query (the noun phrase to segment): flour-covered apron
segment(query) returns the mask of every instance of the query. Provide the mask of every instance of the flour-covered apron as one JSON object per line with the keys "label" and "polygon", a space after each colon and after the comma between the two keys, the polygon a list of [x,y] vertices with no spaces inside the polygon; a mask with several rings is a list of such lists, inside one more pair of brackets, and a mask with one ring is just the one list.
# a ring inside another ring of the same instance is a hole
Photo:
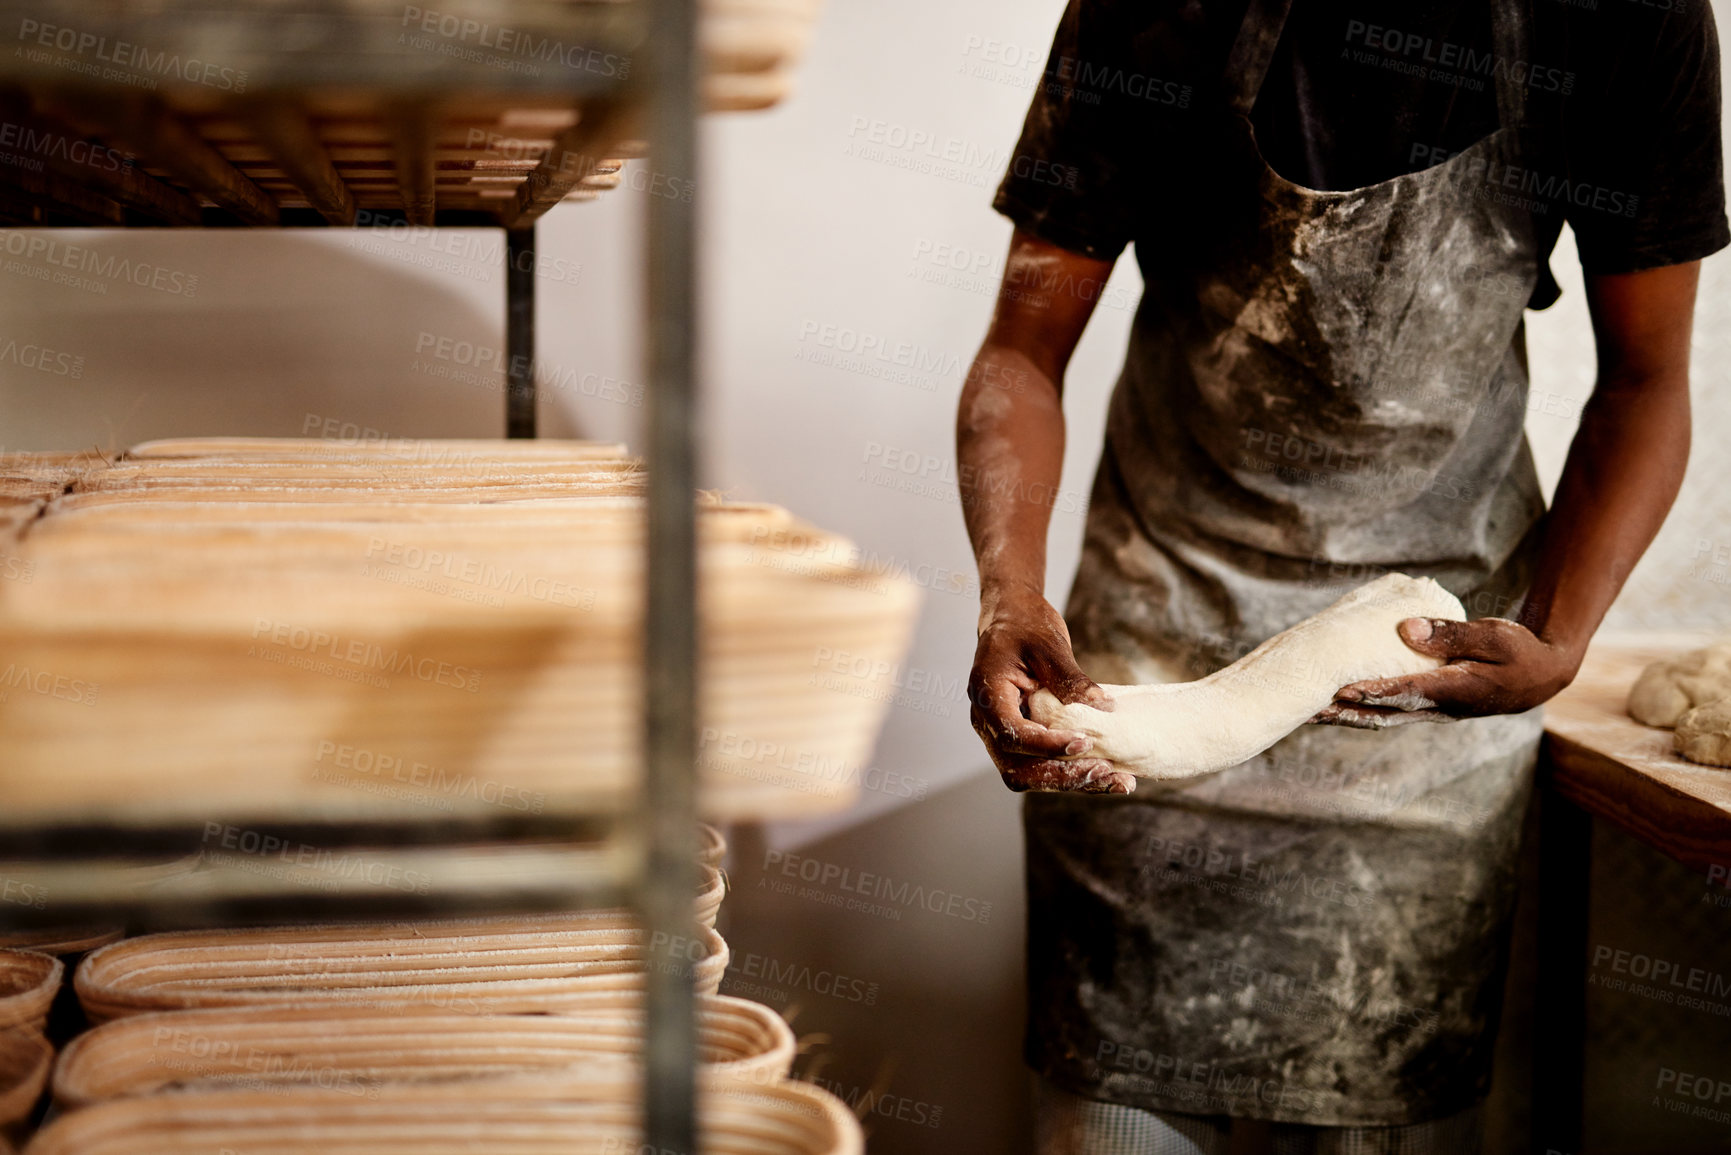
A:
{"label": "flour-covered apron", "polygon": [[[1524,590],[1542,497],[1522,430],[1527,385],[1521,317],[1540,270],[1530,209],[1497,183],[1520,158],[1528,13],[1506,0],[1493,0],[1500,130],[1443,164],[1365,188],[1327,193],[1290,184],[1261,161],[1248,118],[1286,14],[1283,0],[1254,0],[1232,52],[1224,96],[1244,167],[1198,177],[1207,216],[1169,222],[1188,256],[1150,267],[1125,369],[1114,394],[1068,619],[1081,665],[1101,683],[1189,680],[1211,672],[1386,570],[1432,576],[1463,599],[1470,617],[1510,616]],[[1247,764],[1166,788],[1146,781],[1128,798],[1035,793],[1026,798],[1031,1065],[1081,1095],[1153,1109],[1332,1125],[1396,1124],[1440,1116],[1470,1105],[1486,1085],[1514,888],[1515,856],[1541,722],[1533,713],[1372,731],[1308,725]]]}

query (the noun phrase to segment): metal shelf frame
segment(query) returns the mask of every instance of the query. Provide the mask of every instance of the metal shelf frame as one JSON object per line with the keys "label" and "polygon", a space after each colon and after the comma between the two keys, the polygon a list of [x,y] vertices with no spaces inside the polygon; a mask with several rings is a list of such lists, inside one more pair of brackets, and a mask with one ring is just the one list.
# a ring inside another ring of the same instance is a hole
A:
{"label": "metal shelf frame", "polygon": [[[294,5],[163,0],[131,7],[105,0],[26,4],[0,0],[0,23],[17,31],[20,51],[0,57],[0,119],[14,128],[91,139],[90,124],[147,163],[114,171],[51,156],[34,168],[0,158],[0,221],[23,226],[340,226],[388,218],[428,225],[498,225],[506,229],[506,435],[535,437],[535,221],[604,167],[592,151],[640,115],[660,170],[696,189],[700,81],[696,0],[574,4],[569,0],[479,0],[440,6],[501,28],[629,62],[627,67],[511,70],[492,57],[409,42],[408,8],[363,0],[306,0]],[[696,198],[655,198],[647,213],[647,579],[644,639],[644,775],[639,804],[628,814],[558,813],[478,819],[245,822],[249,832],[333,850],[356,848],[435,880],[422,894],[371,886],[322,890],[261,872],[225,868],[127,890],[128,866],[148,857],[198,853],[205,830],[117,821],[47,829],[0,825],[0,860],[28,859],[50,898],[43,909],[0,903],[0,928],[115,917],[155,929],[355,918],[442,917],[631,904],[642,914],[652,945],[646,984],[644,1140],[650,1150],[696,1152],[694,983],[691,963],[679,946],[695,934],[696,574]],[[563,99],[582,111],[511,195],[483,211],[437,204],[433,140],[434,113],[466,93]],[[367,92],[385,98],[400,206],[363,212],[312,129],[302,95],[318,89]],[[189,127],[146,74],[168,58],[220,63],[246,79],[188,89],[195,97],[242,117],[311,209],[284,209]],[[523,862],[522,876],[506,882],[439,872],[481,844]]]}
{"label": "metal shelf frame", "polygon": [[[0,26],[12,30],[12,48],[0,62],[0,219],[18,225],[193,226],[351,225],[399,217],[417,225],[495,224],[523,230],[572,192],[608,187],[612,169],[597,149],[635,135],[636,115],[658,99],[649,80],[666,25],[649,0],[457,0],[424,7],[369,0],[215,3],[206,1],[0,0]],[[484,132],[462,144],[438,144],[437,130],[459,122],[478,128],[477,110],[503,103],[558,125],[540,162],[519,167],[489,153],[495,142]],[[345,175],[314,123],[324,99],[323,114],[366,124],[389,155],[389,164],[352,162],[373,176]],[[459,184],[436,196],[440,176],[455,179],[479,155],[496,176],[526,178],[493,194]],[[204,116],[227,122],[230,134],[214,143],[202,134]],[[305,206],[284,207],[260,182],[276,185]]]}

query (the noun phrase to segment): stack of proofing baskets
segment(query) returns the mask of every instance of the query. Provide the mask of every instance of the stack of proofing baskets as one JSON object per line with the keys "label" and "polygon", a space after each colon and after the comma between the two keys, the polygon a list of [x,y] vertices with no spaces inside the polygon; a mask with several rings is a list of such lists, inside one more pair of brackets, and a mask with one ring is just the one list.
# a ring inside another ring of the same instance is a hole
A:
{"label": "stack of proofing baskets", "polygon": [[794,71],[809,42],[819,7],[819,0],[708,0],[700,7],[699,38],[705,65],[703,89],[707,106],[714,110],[755,110],[770,107],[787,97],[792,90]]}
{"label": "stack of proofing baskets", "polygon": [[[64,821],[123,798],[135,813],[162,821],[314,814],[333,820],[401,813],[405,803],[446,814],[627,807],[636,787],[641,718],[639,644],[643,578],[643,473],[617,446],[574,442],[340,442],[210,439],[143,444],[117,462],[36,455],[0,455],[0,575],[0,679],[5,822]],[[766,505],[707,501],[699,512],[701,602],[700,809],[715,820],[791,818],[834,811],[852,802],[918,608],[912,582],[860,569],[851,545]]]}
{"label": "stack of proofing baskets", "polygon": [[[77,993],[96,1028],[72,1041],[55,1068],[53,1094],[64,1114],[31,1142],[28,1155],[291,1153],[621,1152],[637,1149],[644,952],[640,933],[622,910],[575,915],[159,934],[124,940],[93,952],[78,969]],[[727,945],[713,932],[719,839],[706,830],[706,860],[696,909],[704,930],[696,956],[703,1151],[728,1155],[861,1155],[859,1123],[833,1095],[787,1077],[796,1047],[790,1027],[768,1006],[715,993],[727,963]]]}
{"label": "stack of proofing baskets", "polygon": [[[642,544],[641,469],[615,446],[550,442],[337,442],[215,439],[144,444],[115,462],[77,455],[0,456],[0,690],[5,824],[112,818],[115,798],[142,821],[370,819],[420,813],[623,812],[637,791]],[[28,1155],[416,1152],[616,1152],[636,1149],[645,937],[623,910],[576,914],[165,934],[116,941],[84,957],[75,985],[94,1029],[65,1049],[52,1083],[61,1115],[26,1147]],[[700,808],[713,819],[792,817],[832,811],[852,801],[918,606],[910,582],[860,569],[851,546],[772,507],[704,500],[699,511],[702,645]],[[728,952],[713,924],[722,893],[720,836],[706,829],[694,958],[698,977],[703,1150],[730,1155],[851,1155],[864,1149],[857,1121],[832,1095],[787,1078],[795,1040],[773,1010],[717,994]]]}
{"label": "stack of proofing baskets", "polygon": [[0,1154],[9,1150],[8,1140],[22,1131],[46,1083],[55,1052],[44,1033],[65,970],[61,961],[52,955],[32,950],[0,948]]}

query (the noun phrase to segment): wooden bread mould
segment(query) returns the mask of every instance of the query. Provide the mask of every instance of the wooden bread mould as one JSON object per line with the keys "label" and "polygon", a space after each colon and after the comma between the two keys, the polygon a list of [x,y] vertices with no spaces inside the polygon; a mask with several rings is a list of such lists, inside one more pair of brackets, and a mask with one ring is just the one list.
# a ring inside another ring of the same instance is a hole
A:
{"label": "wooden bread mould", "polygon": [[[637,1151],[641,1141],[638,1073],[625,1068],[427,1085],[397,1084],[368,1089],[367,1096],[311,1089],[192,1091],[107,1101],[60,1116],[36,1136],[25,1155],[221,1155],[225,1150],[253,1155],[609,1155]],[[714,1076],[700,1078],[698,1116],[701,1155],[864,1155],[861,1125],[840,1100],[818,1088],[796,1081],[766,1084]]]}
{"label": "wooden bread mould", "polygon": [[[100,1026],[70,1043],[54,1071],[54,1101],[64,1110],[108,1099],[184,1089],[295,1087],[347,1088],[359,1095],[383,1084],[444,1082],[635,1062],[643,1046],[642,999],[632,992],[606,991],[567,1001],[558,1015],[461,1015],[393,1012],[326,1006],[230,1008],[137,1015]],[[770,1084],[785,1077],[795,1054],[795,1038],[785,1021],[772,1009],[747,1000],[711,995],[698,998],[699,1056],[705,1070]]]}
{"label": "wooden bread mould", "polygon": [[54,1055],[53,1048],[38,1030],[26,1028],[0,1029],[0,1143],[4,1143],[7,1135],[16,1136],[30,1118],[47,1082]]}
{"label": "wooden bread mould", "polygon": [[52,955],[32,950],[16,949],[0,949],[0,1031],[20,1028],[40,1031],[46,1023],[49,1010],[60,987],[64,974],[64,964]]}
{"label": "wooden bread mould", "polygon": [[[166,933],[129,938],[86,955],[75,976],[75,990],[92,1023],[150,1011],[291,1004],[347,1005],[378,1010],[415,1006],[460,1014],[558,1013],[595,991],[640,991],[650,949],[644,933],[615,911],[582,914]],[[699,993],[716,994],[728,962],[728,946],[711,928],[700,928],[689,942],[671,944],[694,966]]]}
{"label": "wooden bread mould", "polygon": [[[273,819],[362,820],[628,809],[640,778],[643,472],[614,445],[573,442],[396,442],[334,446],[318,442],[214,439],[150,443],[112,463],[93,457],[42,464],[0,455],[0,472],[48,490],[32,517],[0,528],[0,579],[11,569],[29,580],[0,580],[0,742],[6,823],[76,822],[101,817],[154,822]],[[915,582],[774,506],[700,499],[700,809],[713,820],[791,818],[838,811],[855,800],[877,730],[892,700],[914,693],[923,709],[966,712],[961,685],[910,684],[902,664],[920,601]]]}

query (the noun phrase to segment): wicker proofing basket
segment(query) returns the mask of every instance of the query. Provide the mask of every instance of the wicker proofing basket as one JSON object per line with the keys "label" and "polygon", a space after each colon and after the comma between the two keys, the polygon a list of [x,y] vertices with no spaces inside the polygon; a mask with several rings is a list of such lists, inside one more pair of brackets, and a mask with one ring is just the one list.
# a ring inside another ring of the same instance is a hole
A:
{"label": "wicker proofing basket", "polygon": [[34,950],[0,949],[0,1031],[21,1027],[39,1030],[45,1026],[48,1012],[63,979],[64,967],[58,958]]}
{"label": "wicker proofing basket", "polygon": [[[25,1155],[219,1155],[224,1149],[259,1155],[617,1155],[640,1150],[639,1075],[628,1069],[433,1085],[396,1085],[367,1090],[368,1098],[331,1091],[297,1090],[190,1092],[114,1100],[66,1114],[43,1129]],[[705,1077],[700,1091],[700,1155],[864,1155],[860,1124],[838,1098],[805,1083],[788,1082],[764,1086],[723,1077]]]}
{"label": "wicker proofing basket", "polygon": [[705,856],[699,866],[701,876],[700,887],[696,904],[696,920],[706,928],[714,929],[721,904],[727,895],[727,882],[717,863],[711,863]]}
{"label": "wicker proofing basket", "polygon": [[[494,798],[586,811],[628,805],[640,788],[642,563],[642,469],[633,461],[585,459],[491,466],[482,451],[447,454],[435,445],[433,461],[130,459],[92,470],[44,509],[27,496],[30,532],[9,546],[36,576],[0,592],[0,646],[18,666],[68,671],[101,706],[66,726],[67,702],[28,694],[0,715],[0,746],[7,750],[7,820],[66,823],[118,802],[157,821],[202,821],[215,812],[241,823],[296,813],[370,820],[433,806],[459,816],[494,813]],[[805,816],[844,809],[857,795],[874,736],[892,702],[920,600],[916,583],[860,563],[852,544],[769,506],[700,501],[705,669],[701,696],[700,807],[712,818]],[[954,681],[927,687],[920,707],[948,713],[966,698]]]}
{"label": "wicker proofing basket", "polygon": [[54,1054],[53,1049],[40,1032],[32,1029],[14,1029],[0,1033],[0,1149],[4,1149],[4,1133],[12,1132],[30,1116],[47,1081]]}
{"label": "wicker proofing basket", "polygon": [[[231,1008],[138,1015],[104,1025],[74,1040],[54,1071],[54,1100],[64,1109],[174,1088],[205,1090],[225,1088],[312,1087],[367,1092],[379,1085],[484,1078],[635,1061],[643,1043],[641,999],[624,992],[604,992],[559,1015],[458,1015],[423,1013],[381,1015],[362,1009],[334,1007]],[[795,1036],[779,1014],[761,1004],[724,996],[701,996],[697,1005],[700,1054],[708,1070],[767,1085],[785,1078],[795,1052]]]}
{"label": "wicker proofing basket", "polygon": [[56,956],[82,954],[124,938],[124,929],[118,926],[92,925],[75,927],[58,927],[0,933],[0,949],[24,949]]}
{"label": "wicker proofing basket", "polygon": [[715,827],[705,823],[699,823],[697,830],[699,846],[698,858],[701,864],[720,870],[728,849],[724,835]]}
{"label": "wicker proofing basket", "polygon": [[[108,925],[85,925],[41,928],[0,933],[0,949],[25,949],[62,959],[62,979],[87,952],[124,938],[123,927]],[[41,1028],[52,1046],[61,1047],[86,1028],[88,1023],[71,984],[62,981],[52,999]]]}
{"label": "wicker proofing basket", "polygon": [[[702,862],[699,866],[699,879],[693,914],[701,925],[711,928],[715,927],[720,907],[727,894],[727,883],[724,875],[712,865]],[[217,887],[225,871],[234,869],[235,854],[223,859],[213,855],[213,868],[174,882],[172,893],[177,896],[217,893]],[[460,870],[473,864],[470,879],[483,870],[497,869],[501,878],[518,879],[525,868],[520,861],[507,861],[483,848],[463,848],[467,857],[461,860]],[[628,908],[603,908],[582,912],[590,920],[607,920],[624,926],[630,923],[632,915]],[[283,877],[302,884],[319,886],[331,884],[330,876],[320,876],[313,868],[297,875],[291,869]],[[568,847],[546,847],[553,851],[572,849]]]}
{"label": "wicker proofing basket", "polygon": [[[92,1023],[147,1011],[288,1004],[345,1004],[380,1009],[420,1006],[463,1014],[558,1013],[597,991],[641,989],[648,953],[647,937],[620,915],[609,913],[378,924],[334,925],[160,934],[127,939],[89,954],[78,969],[74,985]],[[699,993],[716,994],[728,963],[727,945],[712,928],[702,928],[692,942],[676,945],[692,961]]]}

